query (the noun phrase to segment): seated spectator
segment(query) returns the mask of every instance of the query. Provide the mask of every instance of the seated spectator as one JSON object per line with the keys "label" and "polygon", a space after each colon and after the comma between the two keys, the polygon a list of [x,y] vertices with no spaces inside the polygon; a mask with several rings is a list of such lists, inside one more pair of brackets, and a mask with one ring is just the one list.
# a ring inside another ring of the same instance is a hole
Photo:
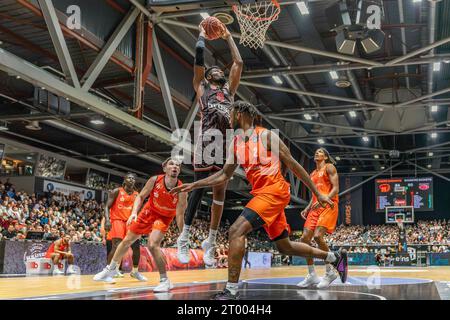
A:
{"label": "seated spectator", "polygon": [[14,239],[16,237],[17,233],[17,232],[14,225],[12,224],[10,224],[7,230],[3,230],[2,235],[4,239]]}

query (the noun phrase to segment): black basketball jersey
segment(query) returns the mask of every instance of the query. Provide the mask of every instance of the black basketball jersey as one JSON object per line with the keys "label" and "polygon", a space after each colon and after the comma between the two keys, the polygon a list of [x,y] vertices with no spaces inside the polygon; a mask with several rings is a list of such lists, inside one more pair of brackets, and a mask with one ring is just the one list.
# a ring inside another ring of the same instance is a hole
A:
{"label": "black basketball jersey", "polygon": [[211,86],[206,80],[203,84],[204,92],[200,99],[201,114],[202,132],[206,132],[209,129],[219,129],[224,135],[230,127],[230,113],[231,105],[233,102],[233,98],[230,92],[228,81],[222,88]]}
{"label": "black basketball jersey", "polygon": [[206,81],[203,81],[203,88],[204,92],[199,101],[201,114],[201,131],[199,143],[197,143],[194,157],[197,158],[201,155],[203,150],[213,141],[203,141],[202,137],[208,132],[206,131],[215,129],[220,131],[223,136],[223,155],[222,163],[205,163],[204,159],[202,159],[201,163],[195,163],[195,169],[202,170],[220,169],[224,164],[226,157],[226,130],[231,129],[230,122],[230,116],[231,106],[234,101],[234,99],[230,91],[228,82],[222,87],[217,87],[213,86]]}

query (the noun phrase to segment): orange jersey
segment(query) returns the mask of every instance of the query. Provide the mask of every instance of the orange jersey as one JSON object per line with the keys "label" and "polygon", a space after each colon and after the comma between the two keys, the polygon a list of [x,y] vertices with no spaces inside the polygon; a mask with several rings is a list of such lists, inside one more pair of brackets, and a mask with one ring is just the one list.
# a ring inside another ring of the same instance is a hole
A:
{"label": "orange jersey", "polygon": [[135,199],[139,193],[135,191],[131,194],[129,194],[121,187],[119,189],[119,193],[110,209],[110,220],[121,220],[126,221],[130,217]]}
{"label": "orange jersey", "polygon": [[[46,255],[50,256],[52,254],[55,252],[55,242],[53,242],[48,249],[46,253]],[[59,247],[59,251],[67,252],[67,250],[69,246],[67,243],[65,246],[61,240]]]}
{"label": "orange jersey", "polygon": [[[168,217],[172,217],[176,216],[176,209],[178,202],[178,195],[174,195],[170,194],[165,184],[165,175],[159,175],[156,179],[154,186],[150,194],[147,202],[143,208],[142,208],[141,212],[147,214],[151,212],[155,212],[160,215]],[[178,180],[177,185],[178,186],[182,185],[182,181]]]}
{"label": "orange jersey", "polygon": [[[325,195],[328,195],[331,191],[333,187],[328,174],[326,170],[327,166],[326,164],[322,169],[317,170],[317,169],[312,172],[310,176],[314,184],[317,188],[319,192]],[[331,200],[335,202],[338,202],[338,195],[335,195]],[[313,203],[317,202],[317,198],[314,194],[313,197]]]}
{"label": "orange jersey", "polygon": [[277,196],[285,196],[287,192],[290,196],[290,184],[284,178],[281,172],[281,163],[278,156],[265,148],[262,141],[261,136],[266,129],[262,127],[256,127],[246,142],[242,136],[236,136],[234,142],[234,150],[235,158],[245,171],[247,179],[252,186],[251,194],[255,196],[259,194],[271,194]]}

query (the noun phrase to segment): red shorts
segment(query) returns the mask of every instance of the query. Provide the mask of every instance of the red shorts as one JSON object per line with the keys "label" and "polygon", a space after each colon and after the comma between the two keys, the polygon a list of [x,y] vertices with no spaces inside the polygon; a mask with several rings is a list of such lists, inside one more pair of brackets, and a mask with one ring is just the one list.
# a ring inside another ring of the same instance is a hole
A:
{"label": "red shorts", "polygon": [[128,231],[127,221],[119,220],[111,220],[111,229],[108,233],[108,238],[113,239],[117,238],[123,240],[125,237]]}
{"label": "red shorts", "polygon": [[312,231],[313,231],[318,227],[322,227],[326,228],[328,234],[332,234],[336,227],[338,216],[338,203],[335,202],[333,209],[328,205],[324,208],[320,206],[317,208],[309,212],[305,223],[304,227]]}
{"label": "red shorts", "polygon": [[137,221],[132,223],[130,226],[130,231],[136,234],[141,235],[145,235],[150,234],[153,229],[158,230],[165,233],[168,229],[175,216],[164,216],[156,212],[153,212],[149,210],[145,210],[138,215]]}
{"label": "red shorts", "polygon": [[290,228],[287,222],[284,210],[290,201],[290,194],[277,195],[267,194],[259,194],[250,200],[246,206],[248,208],[254,211],[263,219],[265,223],[264,227],[271,241],[281,235],[284,230],[290,232]]}

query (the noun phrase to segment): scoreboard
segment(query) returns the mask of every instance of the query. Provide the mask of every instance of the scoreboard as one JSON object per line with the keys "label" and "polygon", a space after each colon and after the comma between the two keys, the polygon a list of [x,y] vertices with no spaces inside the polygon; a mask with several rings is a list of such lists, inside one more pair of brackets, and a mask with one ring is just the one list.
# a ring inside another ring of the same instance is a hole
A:
{"label": "scoreboard", "polygon": [[422,177],[420,178],[401,178],[379,179],[375,180],[376,196],[376,212],[384,212],[386,207],[410,206],[414,208],[415,211],[433,211],[433,177]]}

